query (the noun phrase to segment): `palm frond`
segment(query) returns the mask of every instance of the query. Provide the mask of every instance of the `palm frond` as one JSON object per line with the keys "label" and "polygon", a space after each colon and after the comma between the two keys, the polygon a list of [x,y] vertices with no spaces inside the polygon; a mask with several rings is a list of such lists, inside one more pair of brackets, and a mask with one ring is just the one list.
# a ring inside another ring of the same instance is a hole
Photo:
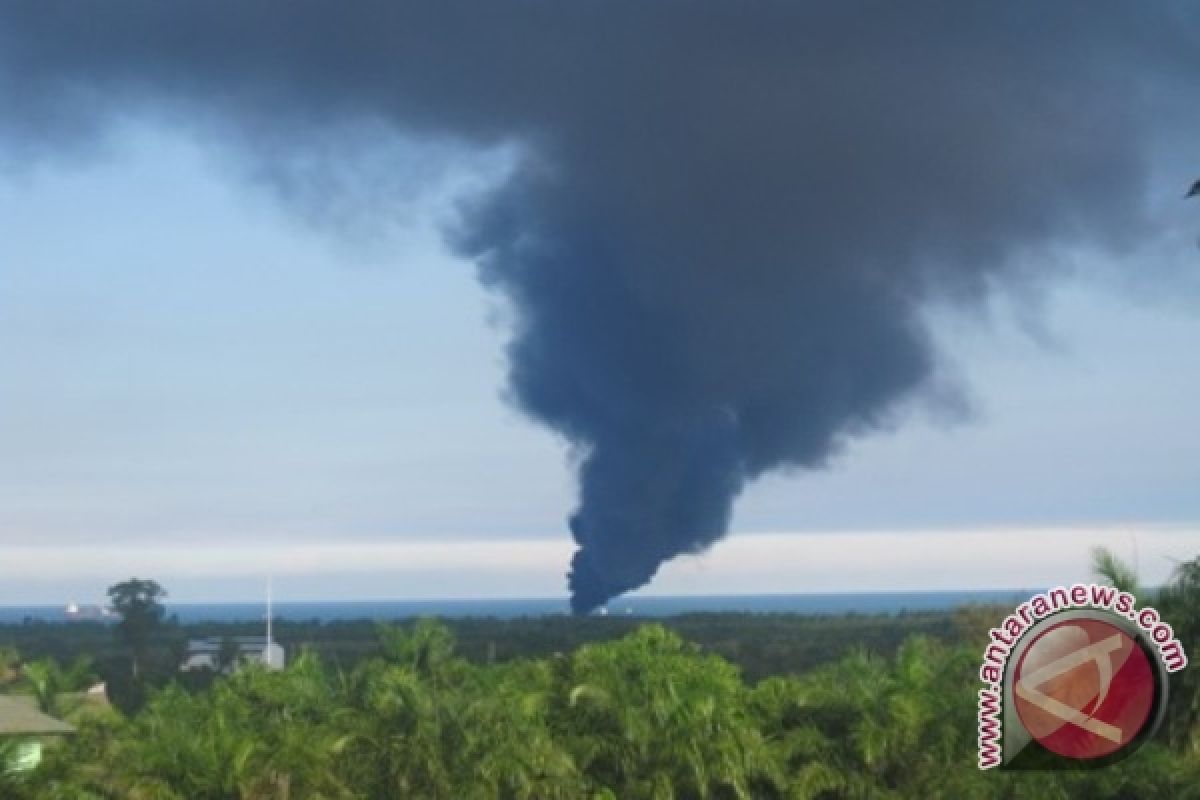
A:
{"label": "palm frond", "polygon": [[1119,590],[1133,594],[1138,594],[1138,579],[1135,569],[1129,564],[1121,559],[1107,547],[1098,546],[1092,549],[1092,569],[1094,574]]}

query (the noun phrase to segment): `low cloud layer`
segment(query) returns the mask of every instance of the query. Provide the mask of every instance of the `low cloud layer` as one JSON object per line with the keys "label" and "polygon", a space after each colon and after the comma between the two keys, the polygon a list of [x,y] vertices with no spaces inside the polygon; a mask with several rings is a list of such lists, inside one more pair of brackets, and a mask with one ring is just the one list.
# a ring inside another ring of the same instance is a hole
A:
{"label": "low cloud layer", "polygon": [[[561,582],[550,565],[569,556],[569,543],[549,540],[426,540],[383,543],[371,540],[265,544],[247,535],[200,544],[115,545],[99,552],[88,546],[18,546],[7,548],[0,569],[0,603],[60,603],[68,596],[80,602],[97,602],[114,579],[132,574],[154,576],[170,589],[172,600],[186,602],[262,600],[266,575],[273,575],[276,597],[285,601],[444,598],[553,597]],[[903,533],[866,531],[748,533],[721,541],[703,556],[676,559],[664,568],[649,595],[692,595],[702,579],[709,593],[751,595],[795,593],[800,580],[806,593],[1012,589],[1046,587],[1090,578],[1091,548],[1102,545],[1137,565],[1143,586],[1165,584],[1176,564],[1192,555],[1200,527],[1129,523],[1122,526],[1076,526],[914,530]],[[861,553],[875,555],[864,563]]]}
{"label": "low cloud layer", "polygon": [[521,155],[509,176],[485,194],[465,198],[446,241],[477,264],[481,280],[508,299],[515,312],[509,352],[511,395],[517,405],[574,444],[580,499],[569,525],[578,546],[568,575],[575,609],[582,612],[649,581],[666,560],[705,549],[725,534],[735,498],[747,482],[772,469],[820,467],[843,439],[884,424],[897,403],[928,389],[937,362],[919,313],[928,300],[975,303],[997,282],[1041,275],[1062,249],[1079,245],[1121,251],[1146,235],[1147,180],[1161,141],[1182,141],[1173,104],[1200,79],[1196,14],[1168,3],[763,3],[390,3],[159,3],[146,0],[89,10],[67,3],[9,3],[0,8],[0,136],[8,158],[19,161],[92,148],[112,122],[138,114],[192,128],[272,168],[315,153],[326,170],[361,167],[362,129],[474,151],[504,146]]}

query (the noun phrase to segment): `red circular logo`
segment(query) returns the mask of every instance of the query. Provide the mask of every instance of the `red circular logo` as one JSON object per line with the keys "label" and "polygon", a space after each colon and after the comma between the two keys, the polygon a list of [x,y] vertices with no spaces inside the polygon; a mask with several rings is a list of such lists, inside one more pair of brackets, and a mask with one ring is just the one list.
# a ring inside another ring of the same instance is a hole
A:
{"label": "red circular logo", "polygon": [[1112,754],[1132,741],[1150,720],[1156,691],[1152,667],[1142,647],[1132,637],[1114,625],[1098,619],[1072,619],[1049,627],[1034,639],[1022,655],[1014,673],[1014,701],[1019,718],[1031,736],[1050,751],[1073,759],[1093,759]]}

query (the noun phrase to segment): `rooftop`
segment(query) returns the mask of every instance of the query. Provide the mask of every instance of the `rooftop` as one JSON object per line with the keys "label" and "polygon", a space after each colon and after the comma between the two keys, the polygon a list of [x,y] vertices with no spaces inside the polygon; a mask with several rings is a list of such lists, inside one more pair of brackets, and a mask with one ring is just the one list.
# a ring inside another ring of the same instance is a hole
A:
{"label": "rooftop", "polygon": [[[267,641],[265,636],[237,636],[233,637],[211,637],[200,639],[193,639],[188,642],[188,653],[217,652],[224,646],[224,641],[230,641],[237,645],[240,650],[261,650],[266,647]],[[278,645],[278,641],[271,643]]]}
{"label": "rooftop", "polygon": [[42,713],[36,707],[32,697],[0,695],[0,736],[27,735],[70,734],[76,731],[71,725]]}

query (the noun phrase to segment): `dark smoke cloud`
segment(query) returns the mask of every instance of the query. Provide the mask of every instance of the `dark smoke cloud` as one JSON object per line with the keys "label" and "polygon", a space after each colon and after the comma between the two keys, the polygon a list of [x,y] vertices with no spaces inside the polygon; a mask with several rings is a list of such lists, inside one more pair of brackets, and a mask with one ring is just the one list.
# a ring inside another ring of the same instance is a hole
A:
{"label": "dark smoke cloud", "polygon": [[746,483],[769,469],[820,466],[844,437],[879,426],[898,401],[927,388],[935,359],[918,311],[933,296],[969,303],[1007,275],[1036,272],[1044,253],[1077,243],[1120,248],[1143,232],[1147,166],[1160,102],[1197,83],[1195,15],[1169,4],[1084,2],[766,3],[666,2],[240,2],[155,3],[11,2],[0,7],[0,126],[10,152],[54,151],[93,140],[115,116],[145,113],[199,126],[268,159],[304,148],[350,120],[472,148],[513,142],[525,155],[504,184],[467,204],[449,237],[517,311],[510,349],[512,394],[523,409],[569,439],[579,455],[579,504],[569,523],[578,545],[569,576],[575,609],[586,610],[649,581],[666,559],[702,550],[725,534],[734,500]]}

